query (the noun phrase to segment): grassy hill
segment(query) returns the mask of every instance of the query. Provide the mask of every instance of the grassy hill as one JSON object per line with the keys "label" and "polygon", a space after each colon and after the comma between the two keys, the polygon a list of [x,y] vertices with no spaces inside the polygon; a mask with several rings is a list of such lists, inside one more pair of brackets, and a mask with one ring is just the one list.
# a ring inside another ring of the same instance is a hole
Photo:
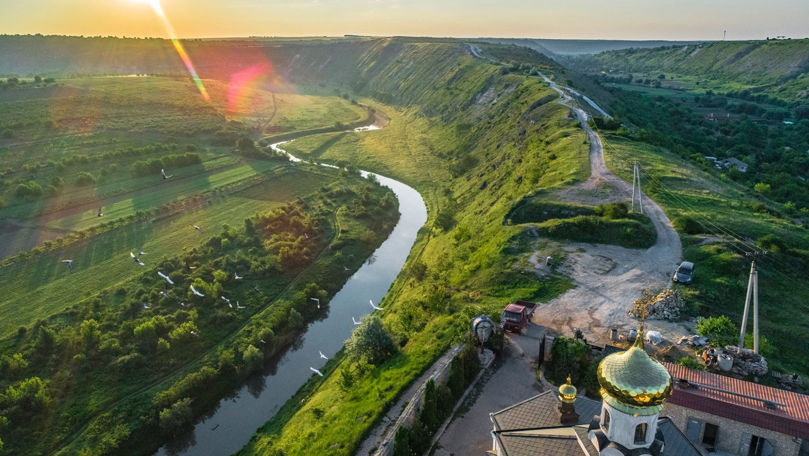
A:
{"label": "grassy hill", "polygon": [[716,42],[664,47],[649,49],[633,49],[605,52],[592,56],[580,57],[576,66],[586,72],[595,74],[618,75],[632,74],[636,77],[650,77],[654,79],[663,73],[668,80],[673,79],[686,88],[696,88],[721,92],[748,92],[752,95],[760,95],[792,105],[807,103],[809,96],[809,39],[793,40],[741,41]]}

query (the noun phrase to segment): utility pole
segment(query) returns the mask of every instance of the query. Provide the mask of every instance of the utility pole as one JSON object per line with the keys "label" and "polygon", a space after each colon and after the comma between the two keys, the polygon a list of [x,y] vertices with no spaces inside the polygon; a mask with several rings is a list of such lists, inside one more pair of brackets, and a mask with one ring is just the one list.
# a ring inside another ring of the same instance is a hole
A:
{"label": "utility pole", "polygon": [[723,33],[723,41],[725,41],[726,37],[726,30],[724,30]]}
{"label": "utility pole", "polygon": [[633,177],[632,200],[632,204],[631,209],[634,214],[636,187],[637,185],[638,204],[640,209],[640,213],[643,214],[642,197],[641,187],[640,180],[640,173],[639,166],[637,161],[635,160],[633,170]]}
{"label": "utility pole", "polygon": [[753,255],[753,260],[752,260],[743,316],[740,333],[739,346],[740,349],[744,348],[745,342],[745,335],[751,299],[753,303],[753,333],[754,345],[753,349],[754,353],[758,353],[759,349],[758,314],[758,275],[756,267],[756,262],[759,252],[755,252],[747,255]]}

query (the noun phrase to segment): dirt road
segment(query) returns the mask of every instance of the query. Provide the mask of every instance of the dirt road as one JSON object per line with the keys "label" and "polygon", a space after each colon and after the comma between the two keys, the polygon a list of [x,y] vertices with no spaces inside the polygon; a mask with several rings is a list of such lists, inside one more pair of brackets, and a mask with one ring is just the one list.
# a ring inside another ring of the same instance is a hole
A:
{"label": "dirt road", "polygon": [[[567,255],[560,269],[573,280],[576,287],[537,309],[533,318],[534,322],[569,335],[574,327],[581,328],[589,341],[607,343],[610,328],[626,329],[637,326],[638,322],[625,314],[644,288],[659,289],[668,286],[675,266],[681,259],[682,249],[680,239],[664,212],[654,201],[643,195],[643,211],[653,222],[657,235],[657,242],[649,249],[640,250],[600,244],[566,244]],[[588,114],[576,105],[567,88],[558,86],[540,74],[562,98],[560,102],[575,113],[589,139],[591,175],[587,181],[575,187],[559,192],[558,197],[564,201],[583,204],[594,204],[631,200],[632,184],[620,179],[607,168],[604,159],[604,149],[600,136],[588,126]],[[648,327],[659,331],[670,341],[687,332],[679,324],[650,320]]]}

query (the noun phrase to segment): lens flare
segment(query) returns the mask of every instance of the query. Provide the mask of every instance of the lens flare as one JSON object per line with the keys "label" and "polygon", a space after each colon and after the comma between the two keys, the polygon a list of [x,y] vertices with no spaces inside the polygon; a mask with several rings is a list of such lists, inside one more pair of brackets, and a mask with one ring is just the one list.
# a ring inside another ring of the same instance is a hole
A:
{"label": "lens flare", "polygon": [[161,5],[159,0],[144,0],[155,12],[163,24],[175,49],[192,78],[204,100],[209,103],[210,97],[204,85],[198,75],[189,55],[180,41],[176,36],[176,34]]}
{"label": "lens flare", "polygon": [[268,79],[272,73],[272,66],[267,62],[260,62],[235,73],[231,77],[227,92],[227,108],[229,113],[236,113],[251,112],[250,103],[258,91]]}

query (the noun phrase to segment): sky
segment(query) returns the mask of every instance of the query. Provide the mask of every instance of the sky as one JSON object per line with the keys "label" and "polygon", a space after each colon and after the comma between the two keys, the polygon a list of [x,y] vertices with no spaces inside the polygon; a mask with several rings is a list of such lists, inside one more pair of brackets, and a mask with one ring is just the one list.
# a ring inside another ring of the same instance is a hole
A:
{"label": "sky", "polygon": [[[283,36],[398,35],[474,37],[526,37],[541,38],[718,40],[727,29],[727,39],[758,39],[780,35],[798,38],[809,36],[809,0],[455,0],[159,0],[177,35],[184,38],[205,37]],[[0,34],[54,34],[96,36],[167,37],[167,31],[145,0],[27,0],[4,3],[0,17]]]}

